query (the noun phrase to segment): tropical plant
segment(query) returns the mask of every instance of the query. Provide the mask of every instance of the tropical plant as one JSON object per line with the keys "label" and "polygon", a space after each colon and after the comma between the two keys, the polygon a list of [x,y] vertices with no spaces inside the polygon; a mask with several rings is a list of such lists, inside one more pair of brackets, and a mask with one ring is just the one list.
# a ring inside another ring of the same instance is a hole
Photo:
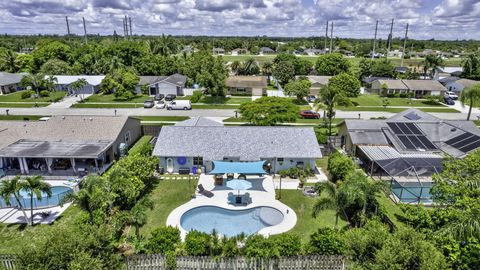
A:
{"label": "tropical plant", "polygon": [[310,238],[307,248],[307,252],[311,254],[328,255],[343,255],[346,251],[346,247],[345,241],[340,233],[336,230],[329,228],[320,228],[317,232],[313,233]]}
{"label": "tropical plant", "polygon": [[42,73],[38,73],[36,74],[28,74],[22,77],[20,84],[24,87],[31,87],[36,93],[37,97],[39,96],[39,92],[42,87],[44,86],[45,82],[45,77]]}
{"label": "tropical plant", "polygon": [[132,209],[128,211],[124,218],[125,223],[128,225],[134,226],[135,230],[136,237],[140,237],[140,228],[147,223],[147,215],[146,211],[151,210],[154,208],[154,202],[145,196],[144,198],[140,199],[132,208]]}
{"label": "tropical plant", "polygon": [[[76,81],[70,84],[70,88],[74,91],[75,95],[78,95],[78,91],[80,90],[88,84],[88,83],[85,78],[81,78]],[[82,100],[84,100],[83,99],[82,95],[80,95]]]}
{"label": "tropical plant", "polygon": [[271,62],[264,62],[262,66],[262,74],[266,76],[267,76],[268,83],[270,83],[270,77],[272,76],[273,68],[273,63]]}
{"label": "tropical plant", "polygon": [[297,106],[290,100],[285,98],[275,97],[262,97],[253,101],[242,104],[239,109],[243,119],[254,125],[268,126],[275,125],[278,123],[289,122],[294,122],[298,118],[299,112],[298,106]]}
{"label": "tropical plant", "polygon": [[469,108],[467,118],[467,120],[470,120],[472,109],[475,105],[476,104],[480,104],[480,84],[476,84],[472,86],[466,88],[461,92],[460,99],[461,102],[463,107],[465,103],[469,103]]}
{"label": "tropical plant", "polygon": [[325,196],[321,196],[316,202],[313,207],[312,215],[315,219],[321,211],[328,210],[335,210],[335,228],[339,227],[338,226],[339,217],[343,215],[346,220],[348,220],[348,216],[346,215],[345,210],[341,204],[339,203],[339,199],[338,186],[330,181],[316,183],[315,188],[316,192],[319,194],[325,193]]}
{"label": "tropical plant", "polygon": [[286,84],[284,88],[284,93],[290,96],[295,96],[299,102],[303,101],[303,100],[310,92],[311,82],[307,79],[305,80],[299,80],[291,81]]}
{"label": "tropical plant", "polygon": [[19,184],[20,189],[26,191],[30,199],[30,207],[31,213],[29,225],[33,225],[34,216],[33,213],[34,206],[33,203],[34,195],[37,200],[41,200],[45,193],[47,197],[51,197],[52,193],[50,184],[43,181],[43,177],[38,175],[34,175],[36,176],[27,177],[22,181]]}
{"label": "tropical plant", "polygon": [[3,199],[7,205],[11,206],[12,204],[11,199],[14,198],[16,202],[18,207],[22,212],[24,216],[26,223],[29,220],[27,215],[23,204],[22,203],[21,196],[19,193],[22,187],[20,181],[20,176],[16,176],[10,180],[7,179],[0,182],[0,195]]}
{"label": "tropical plant", "polygon": [[463,71],[462,72],[462,77],[464,77],[472,79],[479,79],[480,77],[480,55],[473,53],[474,54],[469,54],[462,62]]}
{"label": "tropical plant", "polygon": [[328,136],[332,136],[332,123],[335,117],[336,113],[336,107],[340,105],[349,105],[350,101],[346,95],[341,91],[328,85],[321,90],[318,98],[315,100],[314,107],[316,111],[320,110],[322,107],[324,110],[324,115],[328,120]]}
{"label": "tropical plant", "polygon": [[444,67],[445,66],[444,61],[440,55],[436,56],[437,55],[427,55],[423,61],[420,64],[423,69],[424,77],[426,79],[427,75],[433,78],[437,69],[440,67]]}
{"label": "tropical plant", "polygon": [[332,76],[349,71],[351,64],[348,59],[341,54],[337,53],[328,54],[324,55],[318,57],[315,67],[319,75]]}
{"label": "tropical plant", "polygon": [[16,62],[17,55],[14,51],[2,48],[1,47],[0,54],[0,70],[8,72],[16,72],[19,70],[17,60]]}

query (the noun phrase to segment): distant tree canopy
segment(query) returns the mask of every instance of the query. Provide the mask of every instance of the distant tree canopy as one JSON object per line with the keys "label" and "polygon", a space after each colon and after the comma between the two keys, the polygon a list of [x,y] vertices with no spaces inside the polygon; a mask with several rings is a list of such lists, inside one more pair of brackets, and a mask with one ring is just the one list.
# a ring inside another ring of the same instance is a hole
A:
{"label": "distant tree canopy", "polygon": [[332,76],[342,73],[348,72],[351,66],[350,61],[341,55],[337,53],[329,54],[319,56],[315,65],[315,68],[319,75]]}
{"label": "distant tree canopy", "polygon": [[291,100],[283,98],[277,97],[262,97],[253,101],[245,103],[241,105],[239,110],[241,114],[243,119],[254,125],[266,126],[270,126],[274,125],[278,123],[289,122],[294,122],[299,116],[299,109]]}

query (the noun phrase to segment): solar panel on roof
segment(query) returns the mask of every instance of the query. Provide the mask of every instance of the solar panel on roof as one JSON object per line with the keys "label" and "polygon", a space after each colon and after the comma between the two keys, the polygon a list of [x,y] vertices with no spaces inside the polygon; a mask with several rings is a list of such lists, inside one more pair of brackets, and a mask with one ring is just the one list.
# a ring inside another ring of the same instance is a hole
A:
{"label": "solar panel on roof", "polygon": [[475,141],[459,149],[461,151],[465,153],[466,153],[479,147],[480,147],[480,140],[476,140],[478,141]]}
{"label": "solar panel on roof", "polygon": [[419,139],[415,136],[410,136],[409,138],[412,143],[415,147],[416,148],[420,148],[424,149],[426,148]]}
{"label": "solar panel on roof", "polygon": [[458,136],[446,141],[445,143],[465,153],[466,153],[480,147],[480,136],[467,132]]}
{"label": "solar panel on roof", "polygon": [[403,116],[406,118],[410,120],[416,121],[417,120],[421,119],[421,117],[417,114],[413,112],[411,112]]}
{"label": "solar panel on roof", "polygon": [[407,127],[405,123],[396,123],[399,128],[402,132],[404,134],[413,134],[411,130]]}
{"label": "solar panel on roof", "polygon": [[421,135],[422,133],[414,123],[405,123],[406,126],[411,130],[413,134]]}
{"label": "solar panel on roof", "polygon": [[449,145],[451,145],[457,143],[462,140],[467,138],[473,134],[470,133],[464,133],[460,135],[451,139],[447,140],[445,143]]}
{"label": "solar panel on roof", "polygon": [[437,148],[431,141],[426,138],[428,137],[422,136],[418,136],[418,138],[423,144],[426,148],[427,149],[437,149]]}
{"label": "solar panel on roof", "polygon": [[403,135],[399,135],[398,137],[403,144],[407,149],[416,149],[416,148],[408,138],[408,136]]}
{"label": "solar panel on roof", "polygon": [[394,133],[395,134],[403,134],[403,133],[400,129],[396,124],[397,123],[387,123],[387,124],[391,129]]}

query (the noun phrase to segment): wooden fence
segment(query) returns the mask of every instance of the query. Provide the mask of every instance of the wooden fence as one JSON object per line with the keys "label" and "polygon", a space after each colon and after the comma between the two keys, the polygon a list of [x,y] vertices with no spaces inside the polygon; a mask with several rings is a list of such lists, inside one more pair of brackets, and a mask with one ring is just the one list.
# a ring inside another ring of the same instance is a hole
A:
{"label": "wooden fence", "polygon": [[177,256],[175,260],[176,266],[172,267],[172,263],[167,263],[168,259],[163,255],[152,254],[154,255],[135,255],[127,258],[127,270],[145,270],[156,269],[160,270],[167,269],[189,270],[212,269],[253,270],[298,270],[302,269],[317,270],[345,270],[345,258],[341,256],[305,256],[285,257],[266,259],[268,258],[248,258],[244,257],[222,258],[217,258],[202,256]]}
{"label": "wooden fence", "polygon": [[11,255],[0,255],[0,270],[12,270],[16,269],[16,267],[15,256]]}

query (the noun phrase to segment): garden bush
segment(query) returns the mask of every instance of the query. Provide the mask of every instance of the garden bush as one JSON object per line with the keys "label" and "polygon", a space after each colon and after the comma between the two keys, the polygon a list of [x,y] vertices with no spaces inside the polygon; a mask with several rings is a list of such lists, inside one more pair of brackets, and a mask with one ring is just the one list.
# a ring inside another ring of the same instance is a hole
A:
{"label": "garden bush", "polygon": [[202,97],[203,96],[201,91],[194,91],[192,96],[190,98],[191,103],[198,103]]}
{"label": "garden bush", "polygon": [[206,233],[193,230],[188,233],[185,239],[185,249],[188,255],[195,256],[204,256],[211,255],[211,249],[210,245],[211,239],[212,236]]}
{"label": "garden bush", "polygon": [[164,227],[156,229],[152,231],[151,236],[147,241],[145,246],[149,254],[164,254],[168,252],[172,252],[175,251],[176,247],[181,243],[180,232],[178,228],[170,227]]}
{"label": "garden bush", "polygon": [[51,93],[47,90],[43,90],[39,92],[40,96],[43,97],[48,97],[50,94]]}
{"label": "garden bush", "polygon": [[343,255],[346,251],[347,247],[342,235],[336,230],[329,228],[321,228],[310,236],[310,240],[306,249],[307,253],[311,254],[326,255]]}
{"label": "garden bush", "polygon": [[352,174],[355,170],[356,166],[354,162],[353,162],[351,158],[338,152],[336,152],[329,157],[327,169],[329,173],[329,180],[335,183],[338,181],[342,181],[348,178],[348,176]]}
{"label": "garden bush", "polygon": [[32,97],[30,96],[32,96],[34,92],[31,90],[26,90],[22,92],[21,95],[21,99],[28,99]]}

